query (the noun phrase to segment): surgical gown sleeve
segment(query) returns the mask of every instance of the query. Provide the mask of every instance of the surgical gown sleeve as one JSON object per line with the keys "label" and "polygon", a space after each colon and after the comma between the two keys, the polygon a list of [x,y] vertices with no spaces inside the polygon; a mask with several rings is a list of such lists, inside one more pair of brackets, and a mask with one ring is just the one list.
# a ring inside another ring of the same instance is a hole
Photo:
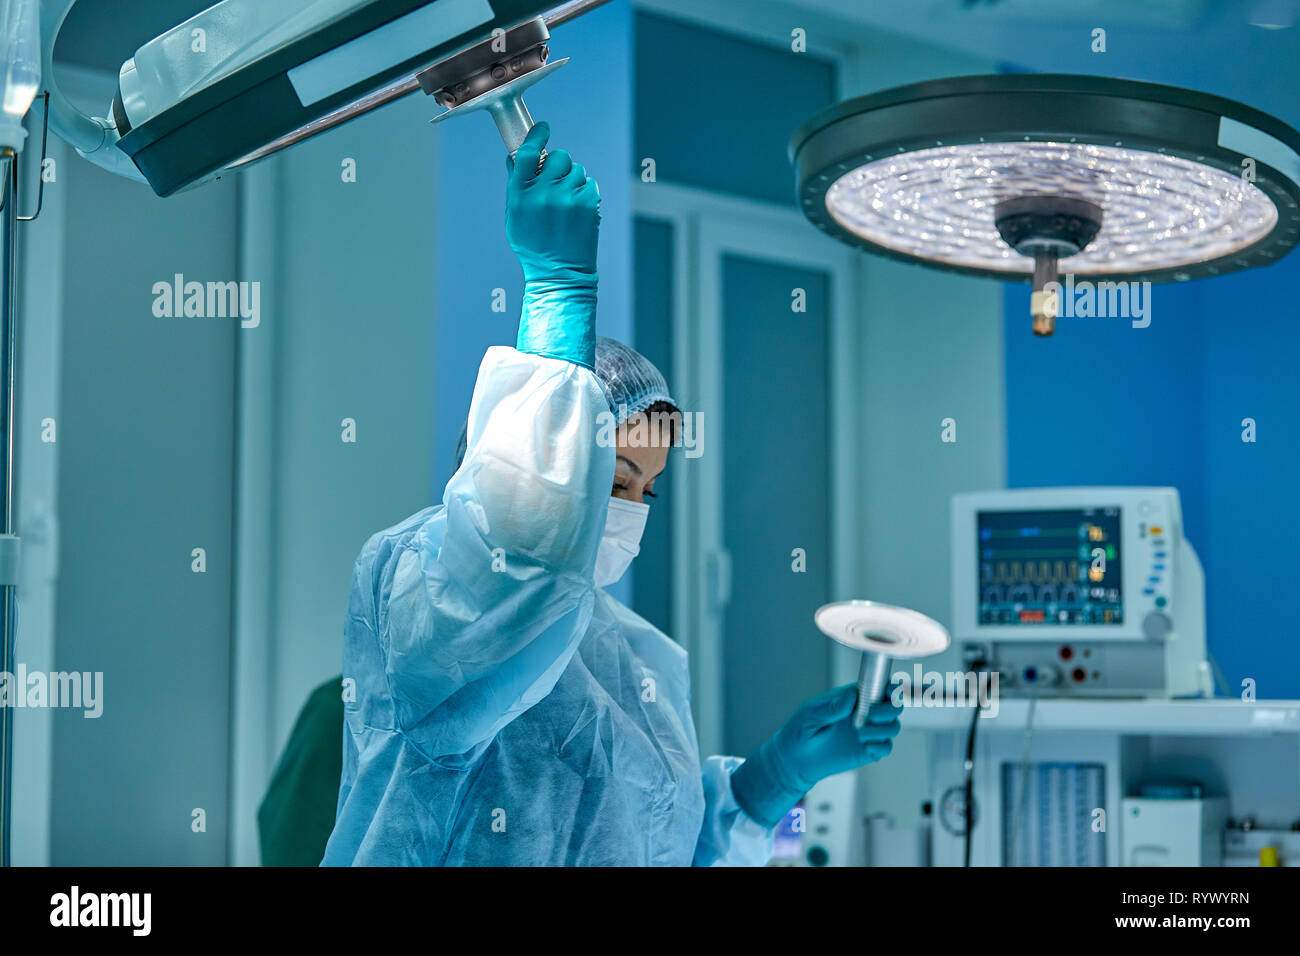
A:
{"label": "surgical gown sleeve", "polygon": [[471,404],[466,458],[444,491],[445,526],[433,516],[401,546],[373,538],[357,565],[366,568],[374,607],[355,609],[377,624],[377,638],[384,661],[397,728],[426,758],[451,768],[472,762],[502,728],[548,694],[571,659],[591,620],[594,598],[593,569],[613,477],[614,448],[597,442],[598,415],[609,410],[602,388],[590,370],[568,362],[494,346],[484,356]]}
{"label": "surgical gown sleeve", "polygon": [[703,765],[703,782],[705,798],[705,815],[693,862],[694,866],[762,866],[768,864],[773,852],[774,830],[763,826],[751,818],[742,810],[731,793],[730,774],[743,763],[743,759],[731,756],[714,756],[706,759]]}

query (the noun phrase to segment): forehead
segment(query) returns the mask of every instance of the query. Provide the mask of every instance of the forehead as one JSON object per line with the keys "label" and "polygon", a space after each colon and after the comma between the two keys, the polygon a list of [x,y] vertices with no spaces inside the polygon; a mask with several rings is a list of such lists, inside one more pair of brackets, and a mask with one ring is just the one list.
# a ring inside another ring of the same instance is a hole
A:
{"label": "forehead", "polygon": [[642,411],[630,416],[618,426],[617,435],[620,444],[629,443],[645,445],[665,446],[670,443],[674,423],[679,413],[654,412],[650,413]]}
{"label": "forehead", "polygon": [[663,470],[670,446],[671,432],[666,417],[656,415],[652,422],[643,412],[631,417],[618,428],[617,437],[618,468],[627,471],[640,470],[643,477],[650,479]]}

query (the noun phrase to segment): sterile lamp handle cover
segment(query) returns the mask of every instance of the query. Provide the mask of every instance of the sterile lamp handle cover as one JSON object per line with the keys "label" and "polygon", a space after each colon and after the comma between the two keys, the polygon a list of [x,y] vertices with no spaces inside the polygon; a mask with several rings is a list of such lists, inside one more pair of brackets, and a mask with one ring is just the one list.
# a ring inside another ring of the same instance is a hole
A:
{"label": "sterile lamp handle cover", "polygon": [[492,37],[416,75],[416,79],[426,94],[432,95],[448,109],[430,122],[441,122],[449,117],[479,110],[487,111],[494,121],[510,156],[514,156],[534,123],[522,96],[525,90],[568,62],[567,58],[550,62],[549,33],[545,20],[539,18]]}
{"label": "sterile lamp handle cover", "polygon": [[891,657],[920,657],[944,651],[952,642],[946,629],[924,614],[905,608],[858,599],[823,605],[813,616],[818,629],[843,645],[865,652],[858,683],[841,686],[806,703],[782,729],[732,773],[733,794],[741,807],[754,821],[773,827],[819,779],[884,758],[891,750],[893,737],[898,733],[900,708],[883,699]]}
{"label": "sterile lamp handle cover", "polygon": [[850,600],[823,605],[814,615],[815,623],[822,632],[844,646],[864,652],[860,665],[858,683],[858,704],[854,717],[855,727],[866,721],[868,707],[886,695],[892,658],[915,658],[939,653],[950,646],[951,638],[944,627],[929,617],[911,609],[865,600]]}
{"label": "sterile lamp handle cover", "polygon": [[857,684],[857,701],[853,717],[854,727],[861,727],[866,722],[871,704],[887,699],[889,678],[892,661],[887,655],[870,652],[864,652],[861,659]]}
{"label": "sterile lamp handle cover", "polygon": [[524,90],[569,62],[568,57],[547,64],[473,100],[450,108],[431,119],[430,123],[438,123],[452,117],[477,110],[485,111],[492,117],[509,155],[513,157],[528,133],[535,124],[523,97]]}
{"label": "sterile lamp handle cover", "polygon": [[819,779],[884,758],[891,750],[893,737],[898,733],[900,709],[884,699],[891,657],[920,657],[943,651],[951,644],[947,630],[931,618],[909,609],[861,599],[823,605],[813,616],[818,629],[845,646],[865,652],[857,684],[844,685],[806,703],[780,731],[761,746],[732,775],[733,794],[744,811],[756,821],[767,826],[774,826]]}

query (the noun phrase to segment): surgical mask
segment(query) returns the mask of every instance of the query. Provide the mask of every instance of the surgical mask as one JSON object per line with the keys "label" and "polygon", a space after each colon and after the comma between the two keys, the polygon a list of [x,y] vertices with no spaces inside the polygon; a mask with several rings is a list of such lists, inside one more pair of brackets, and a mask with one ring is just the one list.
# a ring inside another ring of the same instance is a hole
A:
{"label": "surgical mask", "polygon": [[594,577],[596,586],[607,587],[621,579],[632,561],[639,554],[641,540],[648,516],[649,508],[647,504],[610,497],[605,526],[598,548]]}

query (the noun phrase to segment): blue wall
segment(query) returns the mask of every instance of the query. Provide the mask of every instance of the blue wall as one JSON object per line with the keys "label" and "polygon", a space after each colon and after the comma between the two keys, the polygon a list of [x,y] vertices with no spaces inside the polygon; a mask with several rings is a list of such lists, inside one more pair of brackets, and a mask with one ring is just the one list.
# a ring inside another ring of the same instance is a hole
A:
{"label": "blue wall", "polygon": [[[834,102],[837,83],[835,64],[811,53],[793,53],[788,46],[757,42],[731,34],[643,12],[636,16],[635,133],[635,164],[628,167],[633,174],[641,177],[643,160],[654,159],[656,179],[783,204],[794,204],[794,182],[787,153],[788,138],[810,115]],[[691,64],[687,69],[673,68],[674,63]]]}
{"label": "blue wall", "polygon": [[[1300,427],[1295,419],[1295,370],[1300,359],[1300,325],[1296,324],[1293,291],[1300,279],[1300,255],[1275,266],[1191,284],[1153,286],[1151,327],[1137,330],[1125,319],[1061,319],[1055,337],[1043,341],[1030,334],[1028,286],[1008,286],[1005,317],[1008,487],[1103,484],[1176,486],[1181,492],[1187,536],[1199,554],[1206,572],[1208,644],[1235,696],[1244,678],[1254,678],[1259,698],[1300,698],[1300,645],[1289,630],[1293,586],[1281,570],[1292,563],[1289,530],[1277,514],[1291,494],[1300,465]],[[1247,417],[1257,420],[1257,443],[1243,443],[1241,421]]]}
{"label": "blue wall", "polygon": [[[1300,283],[1300,255],[1294,254],[1279,265],[1205,283],[1204,386],[1206,532],[1199,549],[1206,564],[1211,646],[1235,694],[1245,676],[1256,679],[1259,697],[1300,699],[1300,644],[1292,629],[1295,601],[1293,531],[1285,518],[1300,470],[1300,424],[1297,420],[1296,371],[1300,364],[1300,326],[1296,323],[1295,290]],[[1257,422],[1257,443],[1241,442],[1241,420],[1250,416]]]}

